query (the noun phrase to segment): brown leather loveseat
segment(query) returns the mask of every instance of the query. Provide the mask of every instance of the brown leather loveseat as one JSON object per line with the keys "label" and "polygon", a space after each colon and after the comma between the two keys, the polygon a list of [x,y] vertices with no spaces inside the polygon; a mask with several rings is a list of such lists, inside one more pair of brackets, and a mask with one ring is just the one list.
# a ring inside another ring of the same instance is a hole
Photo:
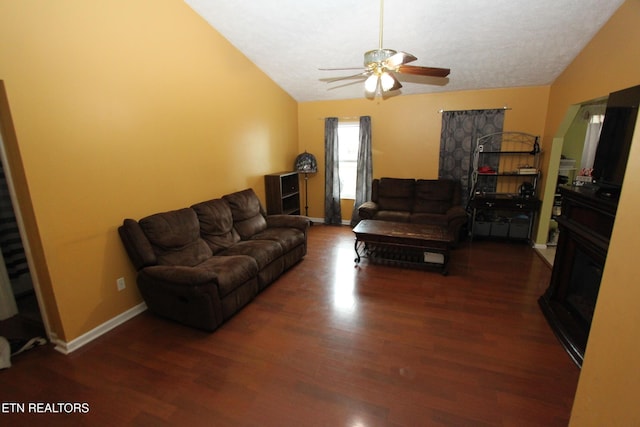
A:
{"label": "brown leather loveseat", "polygon": [[213,331],[254,298],[257,294],[305,256],[309,222],[306,217],[285,215],[267,215],[253,190],[247,189],[185,208],[151,215],[139,220],[126,219],[118,230],[126,250],[137,271],[137,284],[148,309],[154,313],[192,327]]}
{"label": "brown leather loveseat", "polygon": [[358,211],[360,219],[368,219],[388,221],[434,224],[448,228],[455,238],[455,243],[459,241],[463,226],[468,222],[468,215],[461,203],[461,185],[459,181],[443,179],[414,179],[386,178],[372,180],[372,199],[359,206]]}

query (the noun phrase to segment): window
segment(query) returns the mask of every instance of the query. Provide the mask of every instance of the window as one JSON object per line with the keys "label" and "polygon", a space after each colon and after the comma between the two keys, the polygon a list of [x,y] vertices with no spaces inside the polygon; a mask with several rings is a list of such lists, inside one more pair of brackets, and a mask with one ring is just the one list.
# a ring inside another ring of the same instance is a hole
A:
{"label": "window", "polygon": [[339,166],[340,188],[340,199],[355,199],[355,195],[357,171],[357,161],[359,142],[359,122],[346,122],[338,124]]}
{"label": "window", "polygon": [[598,144],[604,120],[604,114],[592,114],[588,123],[584,142],[579,175],[591,176]]}

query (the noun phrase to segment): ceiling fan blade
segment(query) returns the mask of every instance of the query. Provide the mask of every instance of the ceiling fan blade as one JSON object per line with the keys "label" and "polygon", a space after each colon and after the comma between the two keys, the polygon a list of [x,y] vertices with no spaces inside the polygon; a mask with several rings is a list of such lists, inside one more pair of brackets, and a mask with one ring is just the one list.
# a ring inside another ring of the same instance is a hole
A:
{"label": "ceiling fan blade", "polygon": [[354,67],[336,68],[318,68],[318,70],[325,71],[332,71],[351,70],[364,70],[366,69],[361,66],[359,67]]}
{"label": "ceiling fan blade", "polygon": [[409,53],[403,52],[398,52],[384,61],[383,65],[390,69],[394,69],[399,66],[415,61],[417,58]]}
{"label": "ceiling fan blade", "polygon": [[333,78],[323,79],[322,80],[328,83],[331,83],[343,80],[344,80],[370,76],[371,72],[367,70],[367,71],[352,75]]}
{"label": "ceiling fan blade", "polygon": [[397,72],[407,74],[420,75],[424,76],[439,77],[446,77],[450,74],[450,69],[446,68],[427,67],[406,65],[399,65]]}
{"label": "ceiling fan blade", "polygon": [[362,80],[351,80],[353,81],[348,81],[344,83],[340,83],[330,87],[328,87],[328,90],[333,90],[347,87],[352,85],[361,84]]}

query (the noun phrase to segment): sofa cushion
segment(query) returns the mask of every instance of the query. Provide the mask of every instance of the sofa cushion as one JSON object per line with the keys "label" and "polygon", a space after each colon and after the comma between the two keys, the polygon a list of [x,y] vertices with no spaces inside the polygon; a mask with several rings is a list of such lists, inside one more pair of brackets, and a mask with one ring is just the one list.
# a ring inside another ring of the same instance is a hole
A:
{"label": "sofa cushion", "polygon": [[261,270],[275,260],[282,256],[283,250],[281,246],[275,241],[269,240],[249,240],[245,241],[241,241],[218,254],[222,256],[237,255],[246,255],[252,257],[256,262],[259,270]]}
{"label": "sofa cushion", "polygon": [[452,205],[452,200],[455,190],[455,181],[449,180],[425,180],[421,179],[416,181],[416,196],[413,212],[418,213],[445,214]]}
{"label": "sofa cushion", "polygon": [[403,222],[409,222],[411,214],[409,211],[380,210],[376,214],[373,219],[376,220],[386,221]]}
{"label": "sofa cushion", "polygon": [[305,232],[295,228],[273,227],[274,228],[269,228],[253,236],[252,240],[256,239],[261,240],[272,240],[278,242],[283,248],[284,252],[288,252],[296,247],[305,243]]}
{"label": "sofa cushion", "polygon": [[234,228],[233,217],[229,206],[226,201],[219,199],[215,199],[193,205],[192,208],[196,213],[200,223],[201,235],[213,252],[214,255],[240,241],[240,237]]}
{"label": "sofa cushion", "polygon": [[197,216],[194,210],[189,208],[155,214],[142,219],[138,222],[152,246],[160,265],[171,265],[194,266],[206,260],[212,256],[212,251],[206,243],[200,236],[200,228]]}
{"label": "sofa cushion", "polygon": [[448,227],[449,223],[448,218],[446,215],[431,213],[414,213],[410,215],[409,222],[413,223],[424,224],[439,225],[444,227]]}
{"label": "sofa cushion", "polygon": [[413,200],[415,188],[415,179],[385,178],[380,178],[377,188],[377,194],[378,198],[377,202],[380,210],[411,211],[413,204]]}
{"label": "sofa cushion", "polygon": [[252,236],[266,229],[267,225],[264,214],[264,210],[256,194],[251,188],[245,190],[233,193],[223,196],[223,200],[227,202],[231,211],[234,223],[234,227],[238,233],[242,240],[247,240]]}
{"label": "sofa cushion", "polygon": [[248,240],[246,241],[241,241],[231,247],[220,253],[221,257],[225,257],[231,255],[246,255],[252,257],[258,266],[258,288],[261,290],[265,288],[279,277],[283,272],[285,267],[282,247],[276,241],[264,240]]}
{"label": "sofa cushion", "polygon": [[238,256],[220,256],[212,257],[200,264],[197,268],[211,272],[216,278],[220,297],[223,298],[232,292],[248,283],[257,276],[258,268],[256,261],[250,257],[240,255]]}

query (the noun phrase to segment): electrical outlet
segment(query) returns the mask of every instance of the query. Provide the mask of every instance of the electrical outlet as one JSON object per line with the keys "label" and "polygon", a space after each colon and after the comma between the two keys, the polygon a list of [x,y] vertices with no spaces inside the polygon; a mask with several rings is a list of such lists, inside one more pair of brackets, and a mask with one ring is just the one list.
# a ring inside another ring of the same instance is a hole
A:
{"label": "electrical outlet", "polygon": [[478,152],[483,152],[484,147],[482,146],[484,145],[478,145]]}
{"label": "electrical outlet", "polygon": [[126,287],[126,283],[124,277],[121,277],[116,280],[118,292],[119,291],[121,291],[125,289]]}

